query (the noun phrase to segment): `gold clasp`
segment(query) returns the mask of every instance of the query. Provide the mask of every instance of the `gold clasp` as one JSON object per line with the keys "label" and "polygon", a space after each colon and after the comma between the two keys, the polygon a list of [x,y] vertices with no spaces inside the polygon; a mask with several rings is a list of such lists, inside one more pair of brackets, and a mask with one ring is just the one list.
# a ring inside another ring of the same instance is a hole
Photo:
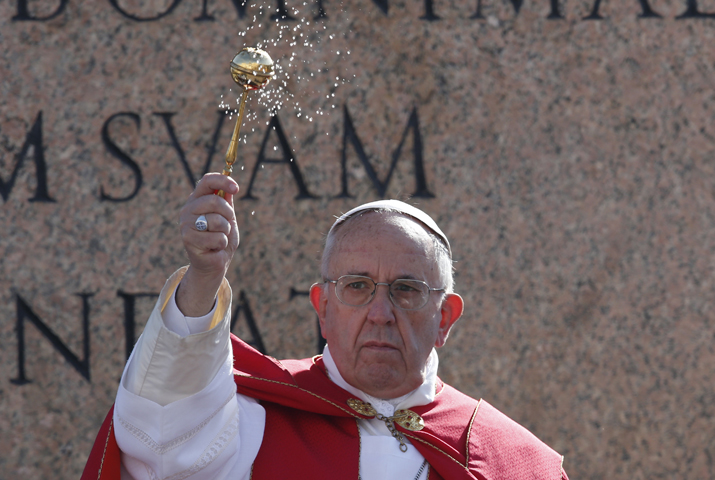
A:
{"label": "gold clasp", "polygon": [[408,409],[397,410],[393,416],[387,417],[377,412],[371,404],[360,400],[351,398],[347,402],[348,406],[361,415],[375,418],[384,422],[388,430],[395,439],[399,441],[401,451],[406,453],[407,447],[404,437],[399,431],[397,431],[394,425],[396,423],[403,428],[410,431],[421,431],[424,427],[424,421],[420,415]]}
{"label": "gold clasp", "polygon": [[348,406],[350,406],[353,410],[362,415],[367,416],[374,417],[377,413],[373,406],[369,403],[364,402],[360,400],[351,398],[347,402]]}
{"label": "gold clasp", "polygon": [[424,427],[424,421],[421,416],[410,410],[406,409],[404,410],[397,410],[392,418],[399,425],[407,430],[412,431],[421,431]]}

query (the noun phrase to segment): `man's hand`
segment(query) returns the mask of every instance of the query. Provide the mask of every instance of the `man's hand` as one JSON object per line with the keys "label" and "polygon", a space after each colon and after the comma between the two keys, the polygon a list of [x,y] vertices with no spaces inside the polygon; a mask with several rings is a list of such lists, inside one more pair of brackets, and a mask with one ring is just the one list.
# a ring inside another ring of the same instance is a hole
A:
{"label": "man's hand", "polygon": [[[180,229],[183,242],[190,261],[190,266],[181,282],[176,295],[177,305],[184,315],[194,317],[203,316],[213,308],[214,300],[226,272],[239,242],[239,234],[233,204],[233,198],[238,192],[239,188],[235,181],[229,177],[216,173],[209,173],[204,176],[188,199],[180,214]],[[208,229],[204,231],[197,230],[195,223],[199,215],[204,215],[208,224]],[[217,190],[224,190],[225,199],[213,193]]]}

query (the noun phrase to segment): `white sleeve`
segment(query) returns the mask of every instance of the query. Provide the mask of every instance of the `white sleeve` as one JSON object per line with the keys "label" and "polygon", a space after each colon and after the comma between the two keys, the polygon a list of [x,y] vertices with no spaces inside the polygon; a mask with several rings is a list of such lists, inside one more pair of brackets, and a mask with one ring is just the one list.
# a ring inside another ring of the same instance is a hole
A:
{"label": "white sleeve", "polygon": [[173,293],[185,270],[181,269],[168,280],[153,312],[128,362],[121,380],[114,410],[114,425],[117,442],[122,452],[122,479],[150,480],[167,479],[249,479],[251,466],[261,444],[265,422],[265,411],[255,400],[237,395],[232,373],[232,356],[229,336],[231,290],[226,282],[221,286],[209,330],[183,336],[166,328],[162,315],[173,301]]}
{"label": "white sleeve", "polygon": [[176,302],[176,295],[178,288],[173,292],[164,309],[161,313],[164,325],[169,330],[183,337],[193,334],[202,333],[211,329],[214,318],[217,314],[217,303],[215,302],[212,310],[207,314],[201,317],[186,317],[180,310]]}

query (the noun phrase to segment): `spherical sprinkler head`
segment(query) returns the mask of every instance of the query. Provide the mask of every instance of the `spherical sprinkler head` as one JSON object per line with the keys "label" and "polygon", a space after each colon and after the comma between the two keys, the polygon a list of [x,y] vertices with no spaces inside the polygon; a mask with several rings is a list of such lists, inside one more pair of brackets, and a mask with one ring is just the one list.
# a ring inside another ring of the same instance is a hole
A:
{"label": "spherical sprinkler head", "polygon": [[246,90],[256,90],[265,86],[274,75],[272,58],[263,50],[252,47],[245,47],[239,52],[238,52],[230,63],[231,74],[234,81]]}

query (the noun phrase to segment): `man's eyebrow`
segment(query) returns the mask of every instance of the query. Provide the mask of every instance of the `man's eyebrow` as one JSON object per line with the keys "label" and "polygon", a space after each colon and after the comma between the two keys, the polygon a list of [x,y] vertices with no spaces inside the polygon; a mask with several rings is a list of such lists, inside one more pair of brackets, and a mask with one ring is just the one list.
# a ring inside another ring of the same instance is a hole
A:
{"label": "man's eyebrow", "polygon": [[[400,279],[414,280],[425,281],[417,276],[409,273],[402,273],[390,280],[392,281]],[[369,272],[361,271],[360,272],[356,271],[348,271],[347,275],[351,275],[362,276],[370,278],[376,281],[376,280],[372,278]]]}
{"label": "man's eyebrow", "polygon": [[362,272],[352,271],[348,271],[347,275],[365,276],[366,277],[371,278],[369,273],[368,272],[360,271]]}
{"label": "man's eyebrow", "polygon": [[407,274],[402,274],[397,277],[400,279],[418,280],[422,281],[422,279],[417,277],[417,276],[412,274],[406,273]]}

